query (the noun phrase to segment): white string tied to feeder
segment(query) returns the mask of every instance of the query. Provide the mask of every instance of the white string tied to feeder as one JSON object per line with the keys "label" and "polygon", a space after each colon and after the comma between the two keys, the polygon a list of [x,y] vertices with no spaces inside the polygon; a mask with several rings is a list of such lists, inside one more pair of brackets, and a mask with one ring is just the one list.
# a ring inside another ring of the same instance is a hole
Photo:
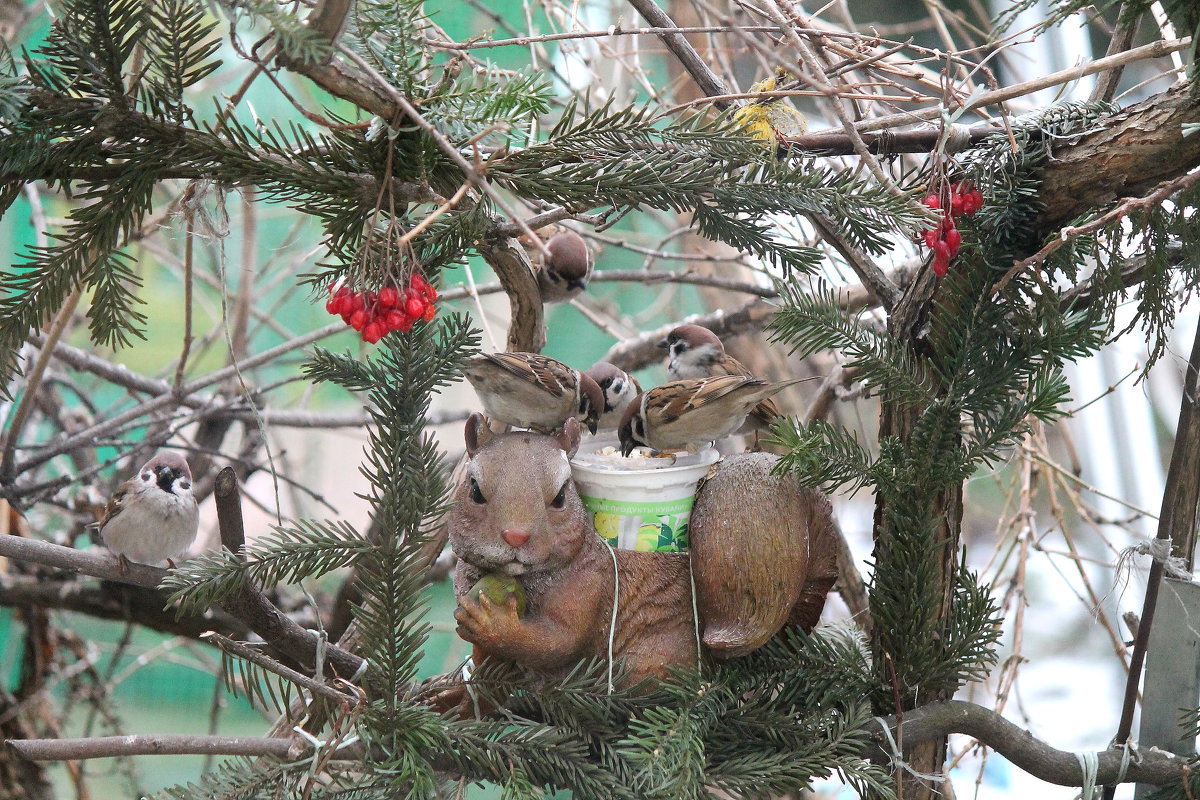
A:
{"label": "white string tied to feeder", "polygon": [[614,548],[608,547],[612,559],[614,571],[614,588],[609,632],[607,646],[607,689],[610,696],[614,690],[613,672],[614,668],[614,644],[617,619],[619,593],[620,589],[620,579],[617,559]]}
{"label": "white string tied to feeder", "polygon": [[923,780],[935,783],[940,783],[946,780],[945,775],[928,774],[917,772],[903,757],[886,720],[882,717],[876,717],[872,718],[880,725],[890,748],[888,755],[890,763],[895,767],[899,767],[914,777]]}
{"label": "white string tied to feeder", "polygon": [[1082,784],[1081,791],[1076,800],[1092,800],[1099,788],[1095,785],[1098,771],[1099,759],[1097,752],[1082,752],[1074,754],[1080,765],[1082,776]]}
{"label": "white string tied to feeder", "polygon": [[1155,561],[1161,563],[1167,576],[1178,580],[1191,581],[1193,576],[1183,558],[1171,555],[1173,542],[1166,538],[1154,538],[1128,547],[1121,551],[1115,566],[1116,576],[1115,584],[1123,583],[1130,569],[1133,557],[1137,555],[1148,555]]}

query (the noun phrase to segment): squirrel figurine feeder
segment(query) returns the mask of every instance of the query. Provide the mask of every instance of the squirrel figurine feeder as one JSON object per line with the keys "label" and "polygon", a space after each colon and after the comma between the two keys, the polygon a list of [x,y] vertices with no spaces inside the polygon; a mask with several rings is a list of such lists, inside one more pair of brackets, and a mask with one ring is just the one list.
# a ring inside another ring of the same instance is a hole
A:
{"label": "squirrel figurine feeder", "polygon": [[[448,526],[450,542],[459,560],[455,577],[458,635],[474,645],[474,660],[501,659],[517,663],[545,682],[563,678],[582,660],[600,657],[623,663],[625,686],[665,677],[670,669],[697,665],[697,632],[691,585],[694,577],[700,640],[706,657],[725,658],[743,655],[762,645],[787,624],[812,629],[837,575],[833,521],[828,498],[788,477],[769,474],[777,457],[763,452],[727,457],[714,468],[698,493],[690,521],[691,554],[613,550],[596,532],[573,483],[569,460],[579,445],[580,426],[571,418],[555,437],[527,432],[493,434],[481,414],[473,414],[466,424],[467,475],[456,491]],[[470,592],[485,574],[513,577],[523,586],[527,608],[519,614],[515,593],[496,603],[493,592]],[[609,644],[614,592],[617,596],[615,629]]]}

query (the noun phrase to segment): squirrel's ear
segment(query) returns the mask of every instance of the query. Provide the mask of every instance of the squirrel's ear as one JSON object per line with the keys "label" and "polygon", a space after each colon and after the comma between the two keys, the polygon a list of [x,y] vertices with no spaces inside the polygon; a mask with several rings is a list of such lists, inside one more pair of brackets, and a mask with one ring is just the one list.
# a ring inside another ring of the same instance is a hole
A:
{"label": "squirrel's ear", "polygon": [[494,434],[490,428],[485,417],[480,412],[473,412],[467,420],[465,428],[465,443],[468,456],[472,457],[493,438]]}
{"label": "squirrel's ear", "polygon": [[580,443],[581,435],[581,429],[580,424],[576,418],[572,417],[566,420],[562,428],[555,437],[557,443],[570,459],[574,456]]}

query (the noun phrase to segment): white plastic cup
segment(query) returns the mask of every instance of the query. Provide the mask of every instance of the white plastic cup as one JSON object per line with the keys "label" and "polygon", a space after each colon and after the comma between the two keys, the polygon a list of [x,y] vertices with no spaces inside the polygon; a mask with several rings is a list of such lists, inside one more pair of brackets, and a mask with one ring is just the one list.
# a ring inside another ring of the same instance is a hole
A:
{"label": "white plastic cup", "polygon": [[688,547],[687,526],[699,482],[720,457],[715,448],[707,446],[695,454],[678,454],[673,462],[670,458],[627,458],[597,455],[595,451],[617,445],[614,437],[596,436],[582,443],[571,462],[573,477],[585,507],[592,515],[596,531],[613,547],[645,551],[673,552],[686,551]]}

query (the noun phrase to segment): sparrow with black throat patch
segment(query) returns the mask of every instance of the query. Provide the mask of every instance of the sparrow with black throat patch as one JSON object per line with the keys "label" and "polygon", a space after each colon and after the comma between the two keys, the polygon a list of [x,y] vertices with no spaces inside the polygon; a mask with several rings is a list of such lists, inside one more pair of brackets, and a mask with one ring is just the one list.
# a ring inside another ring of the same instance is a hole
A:
{"label": "sparrow with black throat patch", "polygon": [[98,524],[98,533],[105,545],[117,555],[124,569],[130,561],[152,565],[165,561],[174,569],[176,559],[187,553],[195,538],[198,527],[198,505],[192,491],[192,475],[187,461],[178,452],[164,451],[157,454],[144,464],[136,475],[121,484],[111,497]]}
{"label": "sparrow with black throat patch", "polygon": [[512,426],[548,434],[561,428],[567,419],[573,417],[583,423],[594,435],[604,404],[603,392],[592,378],[556,360],[539,354],[518,352],[500,352],[473,356],[463,366],[463,371],[477,392],[487,417]]}
{"label": "sparrow with black throat patch", "polygon": [[745,376],[724,376],[674,381],[654,388],[638,396],[626,410],[618,429],[621,454],[627,456],[639,444],[658,451],[685,450],[696,452],[702,445],[737,432],[756,405],[788,386],[808,379],[794,379],[777,382],[769,382]]}
{"label": "sparrow with black throat patch", "polygon": [[[685,324],[672,329],[669,334],[657,343],[658,348],[667,349],[669,358],[667,369],[671,378],[676,380],[693,379],[721,376],[735,376],[756,377],[742,363],[726,352],[720,338],[710,330],[699,325]],[[781,413],[777,404],[771,399],[765,399],[756,406],[747,417],[746,428],[757,431],[766,431]]]}
{"label": "sparrow with black throat patch", "polygon": [[586,374],[594,380],[602,391],[604,399],[604,407],[598,421],[598,429],[611,430],[617,427],[626,409],[636,396],[642,392],[640,385],[634,377],[609,362],[599,361],[587,370]]}

